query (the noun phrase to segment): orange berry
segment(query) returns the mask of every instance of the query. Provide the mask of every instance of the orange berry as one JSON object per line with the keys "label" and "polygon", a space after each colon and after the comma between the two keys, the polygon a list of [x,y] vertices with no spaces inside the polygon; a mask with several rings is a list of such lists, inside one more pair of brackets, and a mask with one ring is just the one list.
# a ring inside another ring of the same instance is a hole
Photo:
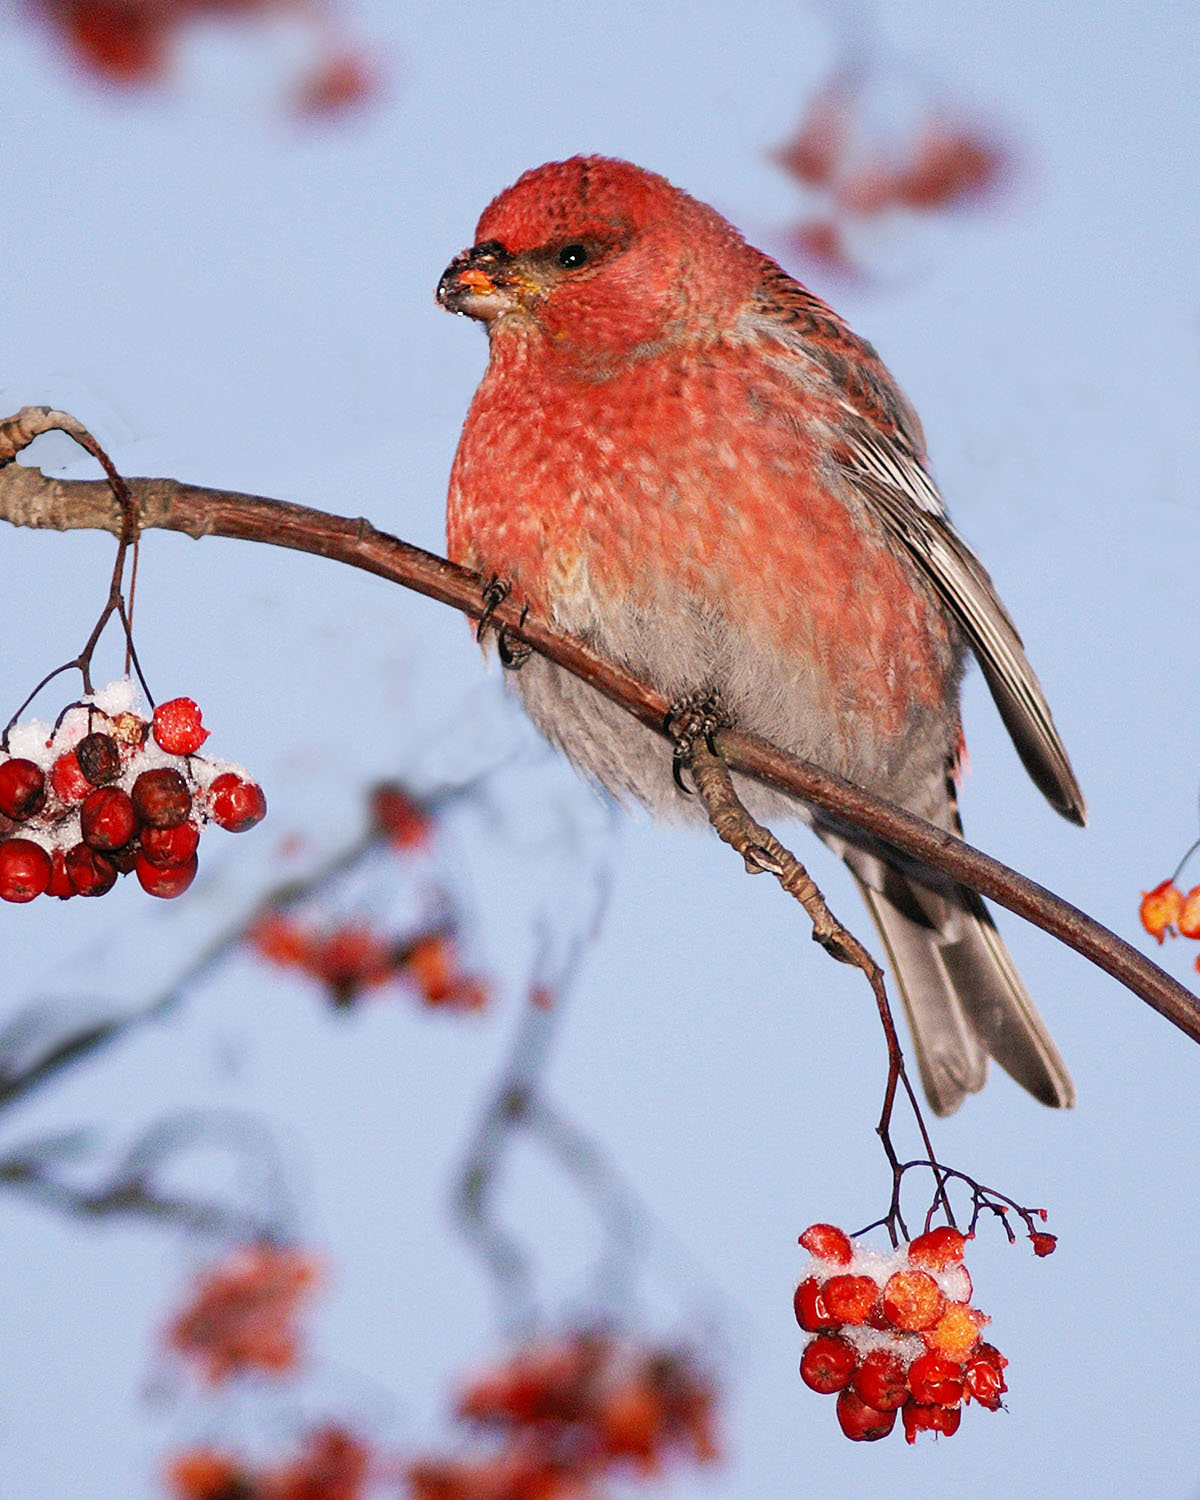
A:
{"label": "orange berry", "polygon": [[1173,930],[1181,915],[1184,903],[1183,895],[1171,880],[1167,878],[1151,891],[1143,893],[1139,914],[1144,927],[1161,945],[1166,935],[1175,935]]}
{"label": "orange berry", "polygon": [[948,1302],[936,1324],[922,1332],[922,1338],[928,1348],[959,1364],[965,1363],[975,1351],[979,1342],[979,1330],[989,1319],[977,1310],[962,1302]]}
{"label": "orange berry", "polygon": [[879,1288],[871,1277],[845,1274],[829,1278],[824,1284],[822,1290],[825,1302],[832,1316],[840,1322],[852,1324],[864,1324],[878,1304]]}
{"label": "orange berry", "polygon": [[1178,931],[1183,937],[1200,940],[1200,884],[1190,890],[1183,899],[1182,907],[1177,920]]}
{"label": "orange berry", "polygon": [[888,1279],[883,1291],[883,1308],[886,1316],[895,1328],[904,1331],[918,1331],[931,1327],[939,1318],[946,1300],[933,1277],[923,1270],[897,1271]]}

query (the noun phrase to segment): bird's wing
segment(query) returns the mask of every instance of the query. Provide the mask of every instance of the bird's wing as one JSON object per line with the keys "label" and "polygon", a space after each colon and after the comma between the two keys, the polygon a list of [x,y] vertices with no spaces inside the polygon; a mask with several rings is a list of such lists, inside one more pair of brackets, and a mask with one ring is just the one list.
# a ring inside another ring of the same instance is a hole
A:
{"label": "bird's wing", "polygon": [[797,379],[812,389],[815,379],[831,422],[837,461],[889,538],[915,563],[961,628],[982,669],[995,702],[1022,761],[1037,786],[1060,813],[1080,825],[1087,819],[1083,795],[1020,637],[986,570],[954,529],[941,496],[923,464],[923,436],[917,418],[870,344],[858,338],[824,303],[772,264],[764,279],[753,319],[758,331],[782,350],[776,364],[795,358]]}

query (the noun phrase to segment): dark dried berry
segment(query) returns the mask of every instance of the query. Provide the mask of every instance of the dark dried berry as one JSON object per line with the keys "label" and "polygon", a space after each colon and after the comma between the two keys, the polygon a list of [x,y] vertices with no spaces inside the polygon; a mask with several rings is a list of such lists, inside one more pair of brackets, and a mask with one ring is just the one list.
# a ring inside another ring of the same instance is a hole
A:
{"label": "dark dried berry", "polygon": [[83,896],[101,896],[113,887],[117,878],[117,867],[107,855],[91,848],[86,843],[78,843],[65,854],[66,871],[76,892]]}
{"label": "dark dried berry", "polygon": [[135,781],[131,793],[133,805],[141,821],[150,827],[164,829],[176,827],[186,820],[191,809],[191,796],[186,782],[179,772],[168,766],[142,772]]}
{"label": "dark dried berry", "polygon": [[118,744],[109,734],[94,732],[83,738],[76,747],[75,753],[81,770],[91,784],[98,787],[108,785],[117,779],[121,771],[121,758]]}

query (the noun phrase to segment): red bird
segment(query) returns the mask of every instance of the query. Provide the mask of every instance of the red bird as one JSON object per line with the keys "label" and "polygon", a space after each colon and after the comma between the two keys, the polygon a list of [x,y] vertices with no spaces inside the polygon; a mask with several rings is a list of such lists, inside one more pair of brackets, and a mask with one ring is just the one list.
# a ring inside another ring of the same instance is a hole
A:
{"label": "red bird", "polygon": [[[1055,809],[1082,825],[1085,802],[1018,634],[982,566],[954,529],[927,469],[921,424],[871,346],[712,209],[653,174],[616,159],[580,157],[530,170],[483,211],[474,246],[454,259],[437,288],[442,306],[485,323],[491,358],[467,417],[450,480],[448,554],[461,565],[505,580],[533,613],[582,639],[675,701],[699,689],[716,690],[728,721],[958,832],[955,774],[960,735],[959,685],[967,650],[974,652],[1026,768]],[[949,1113],[985,1082],[988,1054],[1043,1103],[1068,1107],[1076,1097],[1067,1071],[978,896],[820,814],[743,784],[742,795],[758,814],[802,813],[851,868],[881,935],[912,1027],[922,1080],[935,1111]],[[514,677],[533,720],[590,777],[662,815],[694,815],[694,800],[678,793],[660,739],[574,678],[535,655]]]}

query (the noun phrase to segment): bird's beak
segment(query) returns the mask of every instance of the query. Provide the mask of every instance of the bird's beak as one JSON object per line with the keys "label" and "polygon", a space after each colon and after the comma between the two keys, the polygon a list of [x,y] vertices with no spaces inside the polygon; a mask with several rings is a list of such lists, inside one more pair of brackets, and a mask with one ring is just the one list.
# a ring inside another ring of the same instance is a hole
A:
{"label": "bird's beak", "polygon": [[454,258],[440,279],[436,294],[438,303],[449,311],[488,322],[521,304],[533,289],[532,284],[515,272],[510,255],[496,242],[485,242],[462,252]]}

